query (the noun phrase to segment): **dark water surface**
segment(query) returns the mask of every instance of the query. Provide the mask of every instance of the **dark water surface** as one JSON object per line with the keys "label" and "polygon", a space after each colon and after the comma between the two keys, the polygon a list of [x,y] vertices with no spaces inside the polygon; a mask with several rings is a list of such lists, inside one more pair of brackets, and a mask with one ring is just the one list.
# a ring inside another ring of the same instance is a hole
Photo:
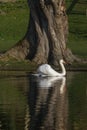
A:
{"label": "dark water surface", "polygon": [[46,78],[32,76],[27,72],[7,72],[1,71],[0,74],[0,130],[87,130],[87,72],[68,72],[66,78],[50,77],[44,77]]}

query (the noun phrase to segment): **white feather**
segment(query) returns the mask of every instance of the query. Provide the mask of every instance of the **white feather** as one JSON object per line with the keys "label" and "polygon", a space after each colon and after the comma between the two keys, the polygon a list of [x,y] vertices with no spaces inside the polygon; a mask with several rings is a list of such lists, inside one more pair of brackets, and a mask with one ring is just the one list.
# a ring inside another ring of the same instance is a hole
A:
{"label": "white feather", "polygon": [[62,71],[61,73],[60,73],[56,71],[48,64],[44,64],[40,66],[39,67],[37,70],[38,74],[40,75],[53,76],[65,76],[66,75],[66,71],[64,65],[63,64],[64,62],[61,58],[60,63],[60,64]]}

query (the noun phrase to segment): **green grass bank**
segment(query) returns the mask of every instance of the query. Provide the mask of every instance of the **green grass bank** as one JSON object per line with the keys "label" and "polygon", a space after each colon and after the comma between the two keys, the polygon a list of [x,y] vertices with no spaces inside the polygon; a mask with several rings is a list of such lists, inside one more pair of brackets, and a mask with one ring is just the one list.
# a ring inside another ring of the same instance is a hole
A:
{"label": "green grass bank", "polygon": [[1,1],[0,6],[0,51],[4,51],[8,49],[14,45],[16,43],[22,38],[23,38],[27,29],[29,18],[29,10],[28,5],[26,0],[16,0],[18,1],[13,3],[7,2],[9,3],[2,3]]}
{"label": "green grass bank", "polygon": [[[87,58],[87,2],[86,0],[80,1],[82,0],[79,0],[77,4],[76,2],[76,4],[69,15],[68,14],[69,22],[69,34],[68,45],[71,49],[73,53],[80,56],[81,57]],[[67,0],[67,9],[70,5],[70,0]]]}

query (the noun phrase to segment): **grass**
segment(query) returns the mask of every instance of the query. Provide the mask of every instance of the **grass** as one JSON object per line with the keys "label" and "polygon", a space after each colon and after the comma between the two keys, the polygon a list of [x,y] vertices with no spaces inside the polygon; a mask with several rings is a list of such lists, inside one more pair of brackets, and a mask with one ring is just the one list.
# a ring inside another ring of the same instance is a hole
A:
{"label": "grass", "polygon": [[[71,15],[70,13],[68,17],[69,19],[69,36],[68,43],[68,47],[71,48],[72,52],[75,54],[80,56],[81,57],[87,58],[87,19],[86,12],[87,6],[87,2],[84,0],[83,1],[79,0],[79,3],[76,4],[71,13]],[[68,4],[69,7],[70,0],[67,0]]]}
{"label": "grass", "polygon": [[[0,37],[0,51],[4,51],[8,49],[21,39],[25,34],[27,29],[29,17],[29,10],[28,6],[27,1],[23,0],[18,0],[17,2],[13,3],[0,3]],[[87,4],[86,0],[81,1],[82,0],[79,0],[79,2],[76,4],[71,13],[68,17],[69,17],[69,36],[67,46],[71,49],[73,53],[82,57],[87,58],[87,18],[86,14]],[[72,1],[71,0],[67,0],[67,8],[68,8]]]}
{"label": "grass", "polygon": [[19,1],[21,2],[11,3],[1,3],[0,6],[1,13],[0,16],[0,51],[4,51],[8,49],[12,46],[24,36],[27,29],[29,17],[29,11],[28,7],[27,2]]}
{"label": "grass", "polygon": [[0,61],[0,70],[4,70],[15,71],[30,71],[28,72],[32,71],[35,71],[37,66],[35,63],[31,62],[24,60],[26,61],[18,61],[11,59],[13,60],[5,61]]}
{"label": "grass", "polygon": [[71,14],[69,17],[70,24],[69,25],[69,32],[70,30],[68,45],[72,50],[74,54],[78,54],[79,56],[86,57],[87,59],[87,28],[86,30],[87,26],[87,16],[83,15],[82,16],[80,15]]}

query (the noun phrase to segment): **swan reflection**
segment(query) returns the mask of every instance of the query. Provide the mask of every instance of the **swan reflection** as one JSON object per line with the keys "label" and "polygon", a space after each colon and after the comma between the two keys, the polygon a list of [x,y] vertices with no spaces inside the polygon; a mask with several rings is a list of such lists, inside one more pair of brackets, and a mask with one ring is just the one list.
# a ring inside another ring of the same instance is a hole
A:
{"label": "swan reflection", "polygon": [[67,112],[68,108],[66,89],[66,78],[64,77],[44,77],[46,78],[40,77],[38,77],[34,79],[36,80],[32,80],[35,78],[31,78],[30,81],[29,101],[30,118],[31,117],[29,125],[29,130],[37,130],[35,129],[42,130],[67,130]]}
{"label": "swan reflection", "polygon": [[[48,88],[53,86],[54,84],[54,82],[55,84],[57,80],[61,80],[63,77],[38,77],[38,81],[37,79],[38,83],[38,87],[44,88]],[[64,77],[64,78],[65,78],[66,77]]]}

